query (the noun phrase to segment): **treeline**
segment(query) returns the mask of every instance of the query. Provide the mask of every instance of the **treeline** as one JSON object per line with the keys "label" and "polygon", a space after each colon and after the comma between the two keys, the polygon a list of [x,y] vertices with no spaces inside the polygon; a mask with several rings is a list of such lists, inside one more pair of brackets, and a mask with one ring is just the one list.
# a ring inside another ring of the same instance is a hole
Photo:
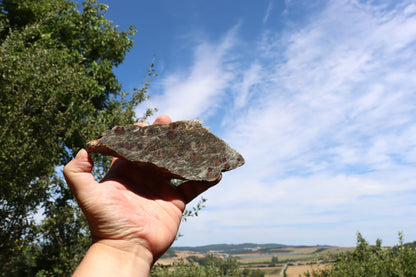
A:
{"label": "treeline", "polygon": [[176,247],[172,247],[173,250],[180,251],[191,251],[195,252],[206,253],[210,251],[215,251],[227,253],[233,252],[244,251],[257,248],[262,249],[273,249],[280,248],[297,247],[288,245],[271,243],[267,244],[245,243],[241,244],[216,244],[200,246],[186,247],[187,246],[182,247],[178,246]]}
{"label": "treeline", "polygon": [[399,232],[399,244],[392,248],[382,247],[380,238],[377,240],[375,245],[370,245],[359,232],[357,235],[357,245],[354,251],[341,252],[334,257],[326,257],[323,262],[329,262],[328,266],[305,273],[304,276],[309,277],[330,277],[358,276],[362,277],[369,276],[376,276],[401,277],[416,276],[416,242],[408,244],[403,244],[403,235]]}
{"label": "treeline", "polygon": [[223,258],[216,257],[211,254],[209,254],[202,258],[194,256],[188,257],[185,261],[185,258],[169,266],[158,265],[154,266],[151,273],[150,277],[227,277],[231,276],[254,277],[264,277],[266,272],[256,269],[255,270],[249,269],[240,269],[240,266],[236,259],[231,257]]}

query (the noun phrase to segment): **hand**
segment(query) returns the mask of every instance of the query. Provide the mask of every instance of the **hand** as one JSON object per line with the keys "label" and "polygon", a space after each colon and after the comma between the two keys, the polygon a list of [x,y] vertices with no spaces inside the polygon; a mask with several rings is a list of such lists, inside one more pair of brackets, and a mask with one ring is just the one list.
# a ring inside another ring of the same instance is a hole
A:
{"label": "hand", "polygon": [[[185,205],[201,193],[220,181],[202,182],[189,181],[177,187],[171,185],[170,180],[164,177],[156,175],[124,159],[114,158],[110,170],[104,179],[99,184],[94,178],[91,172],[93,165],[91,158],[83,148],[72,161],[65,166],[64,173],[67,182],[76,198],[88,221],[94,243],[75,273],[96,274],[97,272],[88,271],[95,267],[103,269],[106,274],[111,275],[109,269],[104,270],[110,264],[94,265],[102,254],[108,255],[115,261],[113,256],[119,256],[126,261],[132,259],[136,261],[133,265],[140,265],[148,270],[155,261],[168,249],[175,239]],[[159,116],[153,124],[165,124],[171,122],[170,118],[166,116]],[[119,276],[120,268],[116,268]]]}

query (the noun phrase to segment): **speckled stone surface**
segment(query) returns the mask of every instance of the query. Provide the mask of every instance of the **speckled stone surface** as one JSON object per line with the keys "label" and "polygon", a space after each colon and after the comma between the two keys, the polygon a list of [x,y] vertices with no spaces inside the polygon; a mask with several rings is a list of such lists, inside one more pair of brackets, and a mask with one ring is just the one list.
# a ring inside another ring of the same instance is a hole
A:
{"label": "speckled stone surface", "polygon": [[202,126],[202,121],[196,120],[185,120],[173,122],[169,124],[163,124],[151,125],[143,127],[135,125],[121,126],[117,126],[110,130],[105,131],[100,137],[87,143],[86,148],[88,152],[97,152],[105,155],[109,155],[123,158],[140,165],[150,167],[167,177],[185,180],[212,181],[216,180],[221,174],[221,172],[232,170],[244,164],[244,158],[227,144]]}

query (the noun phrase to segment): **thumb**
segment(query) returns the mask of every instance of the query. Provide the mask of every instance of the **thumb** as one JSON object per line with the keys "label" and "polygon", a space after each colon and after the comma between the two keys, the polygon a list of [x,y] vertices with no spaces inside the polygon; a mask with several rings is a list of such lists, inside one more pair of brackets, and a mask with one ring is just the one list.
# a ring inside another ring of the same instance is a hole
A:
{"label": "thumb", "polygon": [[79,195],[89,191],[93,185],[97,183],[94,177],[91,172],[93,167],[93,162],[91,158],[85,149],[81,149],[77,154],[74,160],[73,160],[66,165],[63,170],[63,173],[68,185],[73,193],[77,199]]}

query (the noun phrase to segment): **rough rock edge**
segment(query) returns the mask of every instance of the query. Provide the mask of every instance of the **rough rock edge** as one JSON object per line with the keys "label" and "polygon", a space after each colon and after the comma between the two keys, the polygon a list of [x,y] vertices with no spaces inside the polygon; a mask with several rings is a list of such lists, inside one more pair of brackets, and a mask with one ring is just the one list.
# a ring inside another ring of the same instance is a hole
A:
{"label": "rough rock edge", "polygon": [[[202,121],[196,120],[185,120],[170,123],[145,126],[132,125],[122,126],[117,126],[110,130],[105,131],[100,137],[87,143],[86,148],[88,152],[96,152],[101,154],[123,158],[141,166],[157,172],[159,174],[171,178],[186,180],[207,181],[213,181],[219,178],[222,172],[234,169],[244,164],[244,158],[226,143],[217,137],[202,126]],[[190,145],[194,142],[189,139],[193,134],[198,139],[203,140],[203,144],[211,143],[202,150],[192,151],[182,149],[180,155],[172,154],[170,158],[162,158],[157,161],[150,161],[156,154],[170,148],[169,143],[173,144],[178,143],[184,148],[185,143]],[[197,156],[202,156],[209,147],[211,152],[214,147],[219,150],[206,155],[205,160],[200,161],[205,165],[205,170],[201,165],[196,168],[192,166],[192,162],[188,156],[192,153]],[[143,150],[150,157],[142,159],[133,158],[135,151],[138,152],[142,150],[130,150],[128,148],[139,144],[145,144],[147,149]],[[161,146],[167,148],[155,149],[151,149],[151,144],[152,140],[156,140],[156,144],[163,140],[168,146]],[[178,164],[179,168],[171,169],[168,168],[171,163]],[[135,132],[140,134],[132,140],[131,138]],[[200,172],[196,175],[196,169]],[[230,157],[235,159],[228,160]],[[185,139],[184,143],[181,139]]]}

